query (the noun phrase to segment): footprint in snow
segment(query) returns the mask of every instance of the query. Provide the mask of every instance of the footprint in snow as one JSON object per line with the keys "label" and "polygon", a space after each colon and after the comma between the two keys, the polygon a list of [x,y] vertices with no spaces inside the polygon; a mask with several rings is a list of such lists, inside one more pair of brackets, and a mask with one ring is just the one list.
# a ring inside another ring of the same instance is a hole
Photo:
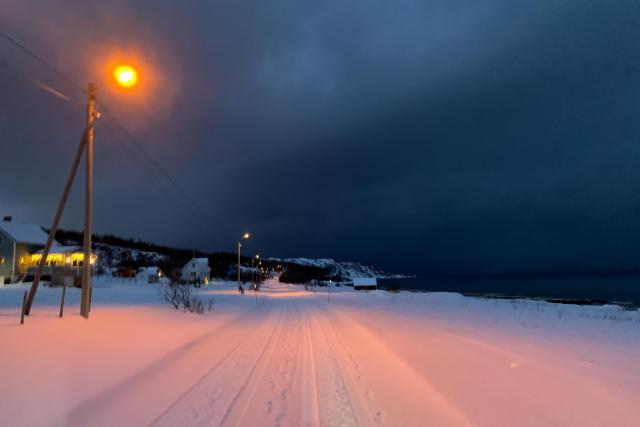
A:
{"label": "footprint in snow", "polygon": [[386,415],[384,411],[380,410],[378,410],[375,415],[374,418],[375,421],[381,424],[382,424],[386,423],[386,419],[385,415]]}

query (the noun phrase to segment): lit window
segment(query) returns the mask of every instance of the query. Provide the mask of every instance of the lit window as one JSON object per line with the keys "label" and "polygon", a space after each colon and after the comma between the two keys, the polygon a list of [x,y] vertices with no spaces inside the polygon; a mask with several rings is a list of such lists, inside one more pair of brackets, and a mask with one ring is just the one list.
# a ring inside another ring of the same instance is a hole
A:
{"label": "lit window", "polygon": [[6,264],[5,263],[5,257],[1,256],[0,257],[0,265]]}

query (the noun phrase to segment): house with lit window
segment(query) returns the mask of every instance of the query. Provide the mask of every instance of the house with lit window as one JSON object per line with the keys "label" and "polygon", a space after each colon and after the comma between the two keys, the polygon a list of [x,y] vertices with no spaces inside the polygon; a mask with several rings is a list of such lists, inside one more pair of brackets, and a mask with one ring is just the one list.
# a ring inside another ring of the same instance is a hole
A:
{"label": "house with lit window", "polygon": [[210,280],[210,270],[208,258],[192,258],[183,268],[181,272],[181,281],[185,283],[196,284],[201,284],[208,285]]}
{"label": "house with lit window", "polygon": [[[42,258],[48,236],[41,226],[13,221],[12,217],[6,215],[0,222],[0,285],[15,283],[22,281],[31,281]],[[84,262],[84,254],[81,247],[73,246],[63,246],[54,241],[47,257],[43,272],[43,278],[50,280],[52,284],[72,286],[78,284],[82,266]],[[93,253],[90,260],[93,265],[96,261],[96,257]]]}

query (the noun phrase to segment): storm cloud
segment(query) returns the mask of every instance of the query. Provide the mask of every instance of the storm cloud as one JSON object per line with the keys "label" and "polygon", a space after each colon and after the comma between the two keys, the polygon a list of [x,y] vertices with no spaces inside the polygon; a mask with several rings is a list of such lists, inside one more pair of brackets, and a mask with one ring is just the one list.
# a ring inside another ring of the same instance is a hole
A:
{"label": "storm cloud", "polygon": [[[247,250],[275,256],[307,256],[369,261],[393,271],[421,273],[524,272],[639,268],[635,247],[640,244],[640,125],[640,5],[637,1],[429,0],[190,2],[150,1],[1,1],[0,28],[41,55],[76,82],[102,84],[98,95],[188,195],[185,199],[106,118],[96,130],[95,229],[181,247],[230,251],[244,229],[256,235]],[[0,39],[1,213],[45,225],[49,224],[84,123],[84,93],[9,44]],[[147,72],[141,92],[122,95],[105,84],[104,65],[114,54],[138,58]],[[62,226],[82,229],[82,185],[78,180]],[[43,84],[65,95],[68,101],[41,89]]]}

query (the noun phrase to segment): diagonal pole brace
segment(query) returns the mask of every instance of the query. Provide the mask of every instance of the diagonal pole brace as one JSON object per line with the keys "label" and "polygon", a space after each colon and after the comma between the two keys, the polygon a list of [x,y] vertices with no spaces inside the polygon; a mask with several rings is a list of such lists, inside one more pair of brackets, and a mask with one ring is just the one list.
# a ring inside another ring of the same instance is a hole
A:
{"label": "diagonal pole brace", "polygon": [[33,303],[42,274],[45,263],[59,225],[60,220],[68,198],[86,144],[88,132],[85,128],[73,162],[70,174],[69,175],[61,198],[54,218],[42,256],[37,267],[36,273],[26,302],[25,310],[25,314],[29,314]]}

